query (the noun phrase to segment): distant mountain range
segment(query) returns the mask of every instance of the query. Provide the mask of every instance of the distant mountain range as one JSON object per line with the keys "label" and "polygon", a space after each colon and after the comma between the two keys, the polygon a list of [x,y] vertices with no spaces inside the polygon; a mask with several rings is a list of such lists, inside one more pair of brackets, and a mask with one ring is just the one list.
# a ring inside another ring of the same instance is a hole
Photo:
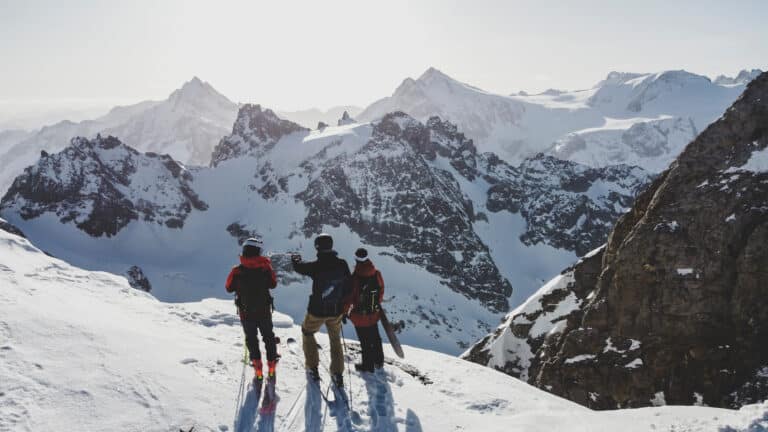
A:
{"label": "distant mountain range", "polygon": [[0,191],[4,191],[23,168],[34,163],[43,151],[51,153],[64,149],[74,137],[92,137],[99,134],[119,136],[122,140],[141,150],[174,155],[175,159],[190,165],[206,164],[209,160],[211,151],[220,138],[228,133],[237,114],[238,106],[219,93],[210,85],[195,77],[173,93],[164,101],[145,101],[133,105],[116,107],[102,117],[77,123],[65,120],[34,132],[15,136],[15,141],[6,138],[4,145],[0,136],[0,151],[4,151],[0,159]]}
{"label": "distant mountain range", "polygon": [[416,80],[408,78],[390,96],[373,103],[357,116],[358,120],[371,121],[397,109],[422,120],[437,115],[456,124],[468,137],[472,138],[480,151],[492,151],[513,165],[539,152],[596,167],[622,163],[640,166],[652,172],[660,172],[682,151],[683,147],[730,105],[760,70],[744,71],[734,78],[719,77],[713,82],[709,78],[684,71],[671,71],[649,74],[611,72],[606,79],[587,90],[573,91],[551,90],[536,95],[520,94],[510,96],[491,93],[458,81],[432,67]]}

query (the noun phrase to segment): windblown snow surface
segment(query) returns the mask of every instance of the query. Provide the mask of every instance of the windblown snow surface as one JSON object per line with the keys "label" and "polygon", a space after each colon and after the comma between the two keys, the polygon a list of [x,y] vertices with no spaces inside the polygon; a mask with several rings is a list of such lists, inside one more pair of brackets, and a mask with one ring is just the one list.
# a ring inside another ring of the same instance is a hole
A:
{"label": "windblown snow surface", "polygon": [[[249,383],[245,389],[243,404],[236,405],[244,366],[242,332],[229,301],[209,299],[194,303],[166,304],[139,290],[131,289],[125,279],[108,273],[84,271],[46,254],[21,237],[0,230],[0,431],[189,431],[227,431],[236,430],[321,431],[436,431],[459,430],[506,431],[714,431],[757,431],[767,427],[768,404],[749,406],[737,411],[700,407],[659,407],[630,410],[594,412],[492,370],[448,356],[405,346],[405,360],[395,359],[389,346],[385,346],[386,367],[376,374],[346,374],[352,411],[330,409],[318,392],[327,390],[327,339],[319,335],[323,380],[316,391],[305,380],[301,349],[289,339],[300,339],[300,330],[286,315],[274,314],[282,355],[275,391],[278,397],[274,412],[254,413],[256,400]],[[350,354],[357,351],[354,341],[346,341]],[[252,372],[244,370],[248,381]]]}

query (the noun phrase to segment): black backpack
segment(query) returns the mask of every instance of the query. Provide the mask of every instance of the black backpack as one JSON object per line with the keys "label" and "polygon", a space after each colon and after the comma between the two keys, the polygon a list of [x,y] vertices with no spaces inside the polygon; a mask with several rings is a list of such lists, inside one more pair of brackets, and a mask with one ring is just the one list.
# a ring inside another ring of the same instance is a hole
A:
{"label": "black backpack", "polygon": [[238,285],[237,295],[235,302],[239,309],[247,314],[257,318],[272,315],[273,299],[269,291],[269,285],[271,281],[271,273],[266,269],[261,268],[257,269],[248,268],[241,265],[237,281]]}
{"label": "black backpack", "polygon": [[335,269],[319,273],[315,278],[315,293],[318,310],[321,316],[336,316],[342,313],[343,301],[347,291],[348,277],[341,266]]}
{"label": "black backpack", "polygon": [[360,289],[359,303],[355,305],[355,312],[361,315],[369,315],[377,312],[381,309],[380,302],[380,297],[382,288],[379,284],[378,279],[378,272],[369,277],[359,277]]}

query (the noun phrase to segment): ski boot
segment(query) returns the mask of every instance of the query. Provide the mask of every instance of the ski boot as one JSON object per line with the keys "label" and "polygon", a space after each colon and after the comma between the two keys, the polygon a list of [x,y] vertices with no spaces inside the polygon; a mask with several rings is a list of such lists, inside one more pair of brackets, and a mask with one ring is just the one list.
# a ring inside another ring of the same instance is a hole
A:
{"label": "ski boot", "polygon": [[332,375],[332,381],[335,386],[339,389],[343,389],[343,374],[339,373]]}
{"label": "ski boot", "polygon": [[268,361],[268,375],[269,379],[274,379],[276,375],[276,368],[277,360],[272,360]]}
{"label": "ski boot", "polygon": [[320,377],[319,372],[317,368],[307,368],[306,370],[307,376],[313,380],[314,381],[318,382],[320,381]]}
{"label": "ski boot", "polygon": [[263,364],[261,360],[259,359],[254,359],[252,362],[255,372],[255,379],[259,381],[263,381],[264,376],[263,375]]}
{"label": "ski boot", "polygon": [[359,372],[373,372],[374,368],[370,366],[363,363],[356,363],[354,366],[356,371]]}

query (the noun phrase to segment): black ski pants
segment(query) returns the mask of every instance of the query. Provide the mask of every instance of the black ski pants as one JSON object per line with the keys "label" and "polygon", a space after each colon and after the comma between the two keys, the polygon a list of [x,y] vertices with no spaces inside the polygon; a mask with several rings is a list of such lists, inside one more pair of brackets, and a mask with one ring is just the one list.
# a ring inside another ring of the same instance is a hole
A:
{"label": "black ski pants", "polygon": [[249,351],[251,360],[261,359],[258,335],[260,331],[264,342],[266,350],[267,361],[277,360],[277,349],[271,316],[259,319],[240,319],[244,330],[246,343]]}
{"label": "black ski pants", "polygon": [[379,332],[379,327],[377,323],[371,326],[361,327],[355,327],[358,338],[360,342],[362,353],[362,363],[364,367],[371,369],[377,366],[382,366],[384,361],[382,342]]}

